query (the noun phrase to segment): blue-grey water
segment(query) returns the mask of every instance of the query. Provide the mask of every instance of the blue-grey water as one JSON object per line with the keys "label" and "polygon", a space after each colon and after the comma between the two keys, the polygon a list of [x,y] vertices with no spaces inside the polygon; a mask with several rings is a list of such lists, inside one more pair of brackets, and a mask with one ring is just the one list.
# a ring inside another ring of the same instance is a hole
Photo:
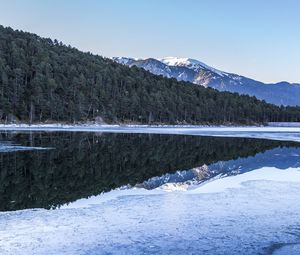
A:
{"label": "blue-grey water", "polygon": [[253,254],[298,254],[300,239],[300,205],[299,201],[300,182],[269,182],[265,171],[267,180],[247,182],[239,189],[230,189],[220,193],[200,194],[179,193],[123,195],[115,199],[84,207],[59,208],[67,204],[103,194],[119,188],[130,190],[134,188],[147,192],[169,183],[194,187],[208,183],[215,179],[232,177],[254,172],[265,167],[278,170],[283,177],[285,173],[291,174],[290,169],[300,169],[300,144],[295,142],[242,138],[156,134],[122,134],[81,132],[0,132],[0,211],[0,254]]}
{"label": "blue-grey water", "polygon": [[1,171],[0,184],[0,210],[4,211],[31,208],[56,208],[63,204],[94,195],[127,185],[152,189],[169,182],[200,183],[216,176],[236,175],[266,166],[272,166],[282,169],[299,166],[300,147],[298,143],[244,138],[236,138],[208,137],[173,135],[88,133],[80,132],[1,132],[0,137],[0,167]]}

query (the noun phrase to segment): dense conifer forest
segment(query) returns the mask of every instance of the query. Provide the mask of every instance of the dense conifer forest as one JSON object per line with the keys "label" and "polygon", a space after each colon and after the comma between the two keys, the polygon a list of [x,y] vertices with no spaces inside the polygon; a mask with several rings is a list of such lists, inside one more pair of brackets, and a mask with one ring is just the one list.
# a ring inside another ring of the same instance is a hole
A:
{"label": "dense conifer forest", "polygon": [[146,71],[135,67],[130,68],[116,63],[109,59],[80,51],[55,40],[40,37],[34,34],[11,29],[0,26],[0,122],[42,122],[46,121],[65,122],[75,122],[99,120],[103,120],[108,123],[166,123],[170,124],[183,123],[197,124],[208,123],[243,123],[248,124],[272,121],[300,121],[300,107],[278,107],[252,97],[218,91],[184,82],[179,82],[174,79],[169,79],[153,75]]}

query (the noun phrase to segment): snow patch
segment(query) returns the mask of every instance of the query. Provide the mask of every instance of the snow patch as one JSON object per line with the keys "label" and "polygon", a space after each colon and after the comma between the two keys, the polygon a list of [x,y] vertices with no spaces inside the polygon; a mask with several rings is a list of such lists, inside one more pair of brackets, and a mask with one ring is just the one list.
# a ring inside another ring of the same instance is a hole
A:
{"label": "snow patch", "polygon": [[199,71],[199,69],[206,69],[218,74],[218,75],[223,77],[228,75],[228,73],[221,71],[209,66],[204,63],[194,59],[188,58],[169,57],[164,57],[166,58],[158,59],[158,60],[167,65],[172,66],[183,66],[187,67],[196,71]]}

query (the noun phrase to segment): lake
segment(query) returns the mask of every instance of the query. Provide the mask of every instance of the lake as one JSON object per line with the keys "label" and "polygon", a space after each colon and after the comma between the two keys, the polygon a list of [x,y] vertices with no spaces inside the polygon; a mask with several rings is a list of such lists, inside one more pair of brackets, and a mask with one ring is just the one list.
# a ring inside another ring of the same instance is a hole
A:
{"label": "lake", "polygon": [[[283,247],[285,243],[294,245],[300,237],[300,233],[291,229],[291,221],[296,229],[300,226],[299,214],[292,215],[287,224],[284,220],[270,224],[266,231],[254,220],[257,214],[265,213],[267,207],[271,213],[266,217],[273,215],[272,206],[278,203],[275,192],[286,188],[268,181],[268,173],[274,180],[274,172],[263,171],[264,180],[261,186],[245,186],[247,191],[230,193],[236,186],[230,183],[227,192],[212,194],[197,194],[194,190],[204,188],[219,182],[216,193],[224,180],[233,180],[256,173],[258,169],[277,169],[282,177],[292,169],[300,168],[300,143],[291,141],[281,141],[261,139],[161,134],[102,133],[92,132],[0,131],[0,212],[0,227],[6,231],[6,235],[0,233],[3,254],[14,247],[17,253],[21,241],[24,251],[29,247],[39,249],[37,254],[43,254],[43,248],[49,247],[48,240],[38,241],[40,237],[30,233],[30,246],[26,247],[26,242],[18,240],[19,234],[23,239],[29,229],[31,224],[38,225],[43,223],[38,235],[48,233],[45,229],[46,225],[59,227],[64,223],[69,232],[62,230],[61,234],[73,238],[77,236],[73,244],[54,241],[56,252],[69,251],[73,254],[99,254],[98,243],[104,254],[114,252],[120,247],[119,254],[130,252],[134,254],[148,253],[175,254],[170,245],[188,254],[197,251],[203,252],[220,248],[219,253],[230,251],[234,254],[253,254],[257,252],[270,255],[272,250]],[[90,201],[89,197],[102,197],[117,191],[122,197],[92,206],[77,208],[77,201]],[[242,230],[246,221],[248,225],[246,237],[240,241],[244,249],[238,246],[238,232]],[[283,234],[274,234],[279,227],[287,227],[295,238],[288,238]],[[294,210],[295,201],[289,203],[289,190],[284,193],[287,197],[283,210]],[[262,205],[257,204],[259,212],[252,212],[255,199],[260,197]],[[129,229],[136,228],[136,234],[132,236],[123,232],[123,227]],[[91,238],[82,228],[97,234]],[[160,227],[164,230],[167,236],[159,236]],[[144,192],[126,196],[133,190]],[[227,216],[230,210],[237,210],[234,215]],[[291,184],[293,194],[299,190]],[[221,245],[213,241],[222,237]],[[230,246],[225,246],[227,238],[231,242]],[[184,236],[190,240],[177,241]],[[24,231],[17,228],[20,223],[23,227]],[[232,228],[234,221],[239,227]],[[204,245],[205,241],[209,241],[211,245]],[[282,216],[278,207],[275,211]],[[262,238],[253,237],[258,235],[258,230]],[[50,232],[56,236],[59,231]],[[60,246],[68,250],[59,250]],[[106,238],[113,238],[109,243]],[[12,234],[8,240],[7,233]],[[196,239],[202,235],[206,238]],[[215,229],[212,233],[207,229]],[[104,228],[110,226],[110,231]],[[228,233],[234,235],[229,238]],[[98,229],[93,226],[97,223]],[[140,229],[141,224],[146,224]]]}
{"label": "lake", "polygon": [[239,174],[266,166],[273,166],[283,169],[300,166],[300,143],[263,140],[259,139],[237,138],[208,137],[173,135],[88,133],[76,132],[31,132],[27,133],[3,132],[0,135],[0,166],[1,172],[0,211],[17,210],[31,208],[55,208],[78,199],[100,194],[126,185],[130,187],[135,186],[151,189],[156,188],[168,182],[177,183],[185,183],[190,182],[194,184],[206,181],[216,176],[225,176]]}

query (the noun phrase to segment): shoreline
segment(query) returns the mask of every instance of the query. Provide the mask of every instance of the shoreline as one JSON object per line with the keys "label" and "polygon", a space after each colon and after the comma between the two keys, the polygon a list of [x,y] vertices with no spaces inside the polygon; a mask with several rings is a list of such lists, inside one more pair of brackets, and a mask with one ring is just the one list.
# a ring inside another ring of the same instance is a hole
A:
{"label": "shoreline", "polygon": [[120,123],[112,124],[102,123],[88,122],[68,123],[63,122],[43,123],[45,122],[29,123],[24,122],[16,123],[0,123],[0,128],[6,128],[4,127],[13,128],[26,128],[24,127],[33,128],[74,128],[79,127],[102,128],[110,128],[114,127],[129,128],[135,127],[133,128],[243,128],[266,127],[300,127],[300,122],[270,122],[263,124],[244,125],[240,124],[198,124],[200,125],[194,124],[173,124],[175,125],[169,124],[139,124],[131,123],[133,124]]}
{"label": "shoreline", "polygon": [[93,124],[87,123],[89,124],[76,124],[72,125],[66,124],[8,124],[10,125],[0,124],[0,131],[30,132],[83,132],[106,133],[121,133],[144,134],[176,135],[208,136],[221,137],[227,137],[250,138],[275,140],[300,142],[300,125],[291,127],[283,126],[204,126],[182,125],[126,125],[105,125]]}
{"label": "shoreline", "polygon": [[215,124],[201,124],[197,125],[191,124],[177,124],[173,125],[169,124],[137,124],[133,123],[131,124],[119,123],[113,124],[88,122],[68,123],[61,122],[53,123],[45,123],[41,122],[33,123],[25,123],[19,122],[21,123],[0,123],[0,127],[66,127],[64,128],[71,127],[124,127],[176,127],[197,127],[195,128],[204,127],[261,127],[266,125],[238,125],[232,124],[228,125],[224,124],[219,125]]}

